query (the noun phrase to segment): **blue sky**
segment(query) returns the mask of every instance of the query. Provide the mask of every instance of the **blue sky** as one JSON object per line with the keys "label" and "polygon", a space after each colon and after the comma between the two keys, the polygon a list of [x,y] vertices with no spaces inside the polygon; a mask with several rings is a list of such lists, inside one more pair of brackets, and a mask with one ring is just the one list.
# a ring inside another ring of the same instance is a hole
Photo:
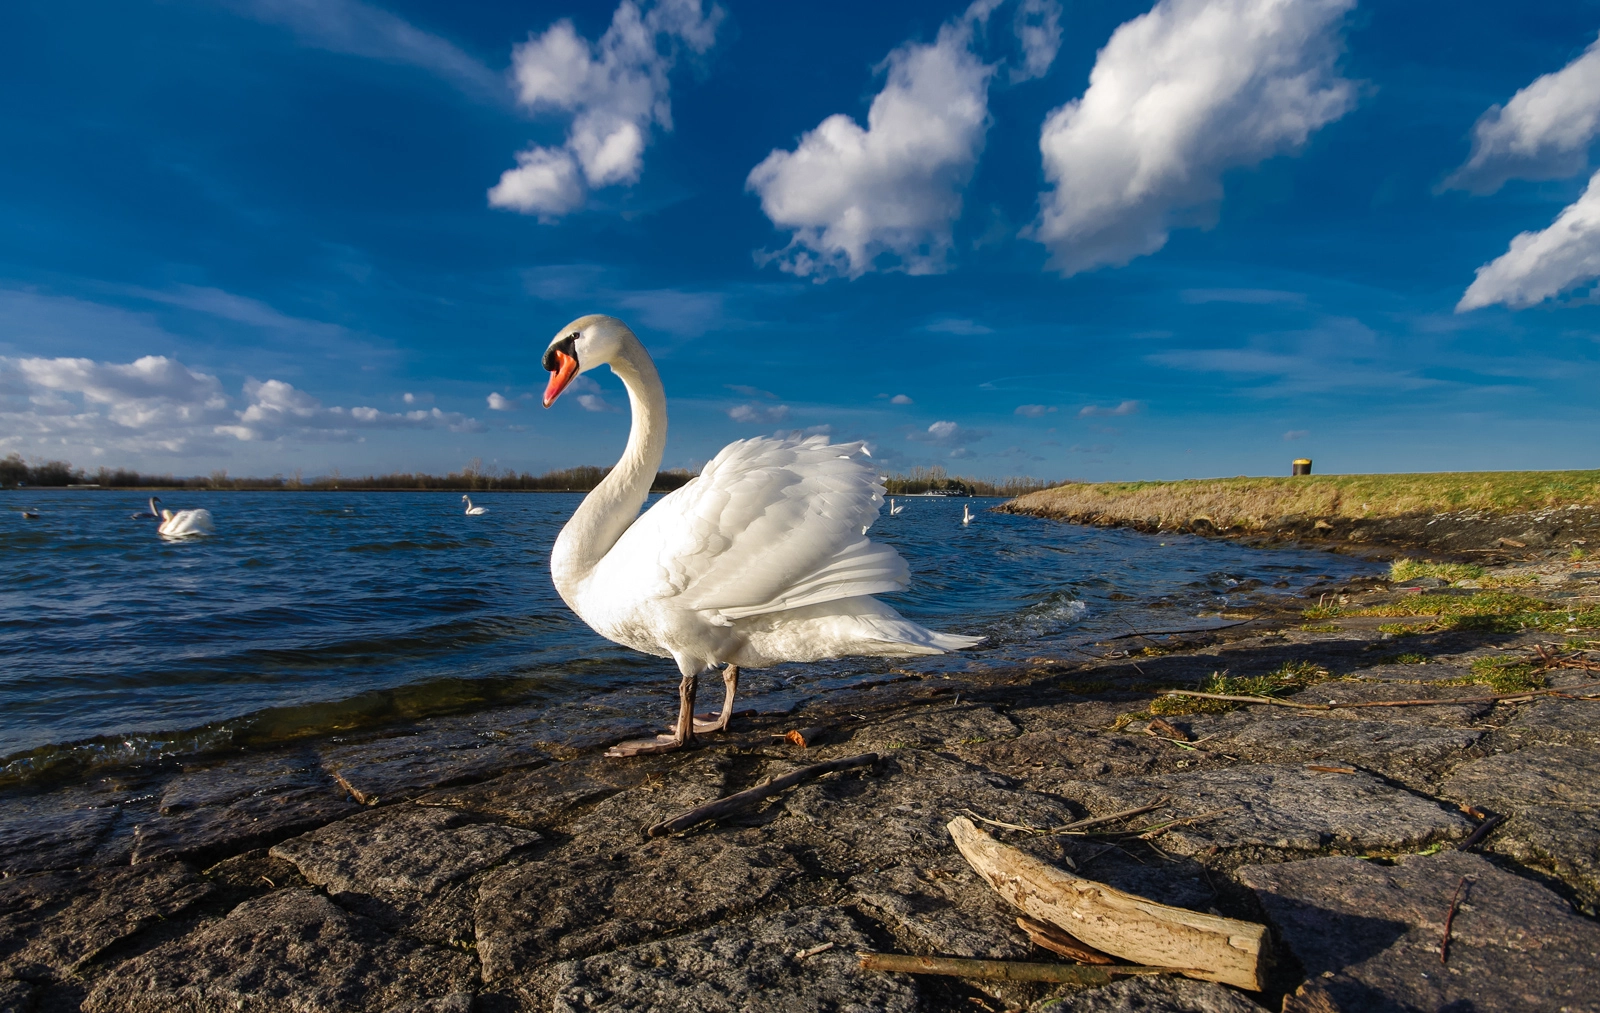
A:
{"label": "blue sky", "polygon": [[1095,479],[1286,473],[1291,457],[1315,457],[1318,472],[1600,467],[1599,181],[1589,193],[1600,105],[1600,4],[1380,4],[1332,0],[907,3],[361,3],[354,0],[171,0],[161,3],[10,3],[0,20],[0,452],[181,473],[452,471],[468,461],[530,471],[614,460],[628,423],[609,373],[542,411],[540,355],[557,328],[582,312],[612,312],[631,323],[657,357],[672,403],[668,466],[697,466],[735,437],[812,427],[868,441],[886,471],[939,463],[958,473]]}

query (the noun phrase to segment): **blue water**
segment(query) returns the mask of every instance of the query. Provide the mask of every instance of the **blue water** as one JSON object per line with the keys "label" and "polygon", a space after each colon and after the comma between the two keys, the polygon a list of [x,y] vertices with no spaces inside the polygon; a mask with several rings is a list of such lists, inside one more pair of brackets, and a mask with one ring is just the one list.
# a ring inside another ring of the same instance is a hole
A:
{"label": "blue water", "polygon": [[[153,521],[128,518],[145,500],[132,492],[23,490],[0,494],[0,751],[0,784],[73,764],[95,766],[265,742],[507,702],[563,704],[603,696],[614,712],[660,720],[671,707],[678,676],[670,661],[645,657],[600,639],[571,614],[553,591],[547,571],[549,545],[580,499],[576,494],[484,494],[474,499],[490,513],[466,518],[457,493],[170,492],[172,508],[207,507],[216,516],[216,535],[177,542],[160,539]],[[871,533],[901,550],[915,575],[911,590],[889,598],[904,614],[936,629],[987,636],[987,643],[958,657],[916,661],[911,668],[990,663],[1067,650],[1112,634],[1221,624],[1215,614],[1249,594],[1290,593],[1319,579],[1371,572],[1371,564],[1316,551],[1247,549],[1225,542],[1082,527],[988,512],[995,500],[911,498],[901,516],[881,518]],[[891,662],[848,660],[747,674],[743,706],[778,706],[888,669]],[[959,524],[964,502],[979,515],[969,527]],[[20,518],[23,506],[40,510],[37,521]]]}

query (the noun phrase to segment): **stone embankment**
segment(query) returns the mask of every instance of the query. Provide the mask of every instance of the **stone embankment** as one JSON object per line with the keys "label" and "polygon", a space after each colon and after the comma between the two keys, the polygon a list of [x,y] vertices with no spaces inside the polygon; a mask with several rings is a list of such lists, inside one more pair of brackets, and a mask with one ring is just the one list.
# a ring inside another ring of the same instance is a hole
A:
{"label": "stone embankment", "polygon": [[[682,753],[623,761],[602,758],[599,742],[553,743],[532,735],[533,715],[513,709],[431,721],[370,738],[136,770],[0,800],[0,1010],[112,1013],[243,1010],[566,1011],[1115,1011],[1237,1013],[1266,1009],[1599,1011],[1600,923],[1600,702],[1578,698],[1600,673],[1569,667],[1519,669],[1526,682],[1574,692],[1504,696],[1478,680],[1509,669],[1481,658],[1585,657],[1567,633],[1440,630],[1395,637],[1364,616],[1311,624],[1264,605],[1249,622],[1205,635],[1130,637],[1006,670],[953,662],[944,675],[901,677],[838,694],[796,713],[748,716],[730,736]],[[1276,957],[1268,990],[1256,994],[1185,978],[1139,978],[1092,990],[861,972],[857,950],[1040,961],[1059,959],[1031,944],[1009,908],[962,860],[944,826],[957,814],[1039,829],[1153,805],[1155,809],[1075,835],[989,829],[1040,858],[1158,901],[1268,924]],[[801,785],[741,816],[652,840],[644,827],[812,762],[871,751],[880,762]],[[1234,682],[1294,670],[1304,687],[1282,699],[1315,708],[1174,700],[1161,690],[1203,685],[1219,670]],[[1537,593],[1600,596],[1600,575],[1551,564]],[[1404,592],[1369,582],[1321,590],[1324,600],[1381,604]],[[807,750],[776,734],[807,725],[833,729]],[[1441,700],[1438,706],[1320,708],[1328,703]],[[1490,813],[1507,818],[1463,851]]]}

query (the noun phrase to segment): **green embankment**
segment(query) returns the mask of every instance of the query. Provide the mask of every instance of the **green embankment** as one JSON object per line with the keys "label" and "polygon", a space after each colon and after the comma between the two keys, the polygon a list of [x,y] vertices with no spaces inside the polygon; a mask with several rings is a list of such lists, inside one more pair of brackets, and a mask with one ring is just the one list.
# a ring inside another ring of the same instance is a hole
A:
{"label": "green embankment", "polygon": [[1575,505],[1600,506],[1600,470],[1575,471],[1480,472],[1205,479],[1158,482],[1074,483],[1020,496],[1008,506],[1013,510],[1068,519],[1096,519],[1111,523],[1158,524],[1163,527],[1186,527],[1201,519],[1218,528],[1260,529],[1291,519],[1362,520],[1472,511],[1498,515],[1524,513]]}

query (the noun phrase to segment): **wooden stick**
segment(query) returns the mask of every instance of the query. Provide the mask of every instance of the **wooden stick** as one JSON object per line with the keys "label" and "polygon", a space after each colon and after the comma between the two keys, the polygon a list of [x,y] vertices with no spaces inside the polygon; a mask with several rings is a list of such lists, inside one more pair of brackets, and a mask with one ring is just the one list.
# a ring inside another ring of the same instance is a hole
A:
{"label": "wooden stick", "polygon": [[810,748],[817,743],[819,739],[825,735],[829,729],[823,726],[791,730],[784,736],[785,740],[802,748]]}
{"label": "wooden stick", "polygon": [[1475,847],[1483,841],[1491,831],[1507,818],[1503,814],[1491,813],[1486,812],[1482,823],[1475,829],[1471,835],[1457,845],[1456,849],[1462,851],[1468,851]]}
{"label": "wooden stick", "polygon": [[1163,807],[1169,800],[1164,798],[1154,803],[1098,817],[1084,819],[1050,829],[1047,833],[1052,834],[1065,834],[1085,829],[1089,827],[1145,813]]}
{"label": "wooden stick", "polygon": [[[1516,693],[1499,694],[1485,697],[1389,701],[1367,701],[1344,703],[1311,704],[1268,697],[1218,694],[1183,690],[1164,690],[1166,696],[1177,696],[1256,704],[1267,704],[1299,709],[1318,710],[1346,709],[1380,707],[1439,706],[1528,700],[1538,696],[1557,695],[1565,696],[1576,690],[1586,689],[1590,686],[1578,686],[1524,691]],[[1573,697],[1573,699],[1590,699],[1586,697]]]}
{"label": "wooden stick", "polygon": [[1143,965],[1168,967],[1188,976],[1261,991],[1268,958],[1265,926],[1163,905],[1092,880],[1073,876],[994,839],[960,816],[946,825],[955,843],[974,870],[1003,897],[1031,917],[1057,926],[1097,950]]}
{"label": "wooden stick", "polygon": [[808,766],[739,793],[699,806],[671,819],[649,827],[645,833],[650,837],[659,837],[682,831],[704,821],[718,818],[757,804],[766,798],[802,782],[839,770],[871,765],[877,762],[878,754],[869,753]]}
{"label": "wooden stick", "polygon": [[1448,910],[1445,922],[1439,951],[1441,964],[1447,964],[1448,952],[1454,917],[1458,909],[1462,891],[1468,881],[1468,876],[1462,876],[1459,881]]}
{"label": "wooden stick", "polygon": [[1162,967],[1119,966],[1111,967],[943,957],[931,957],[858,951],[862,970],[948,975],[972,979],[1061,983],[1095,986],[1110,984],[1114,975],[1140,975],[1174,973],[1174,969]]}
{"label": "wooden stick", "polygon": [[1115,964],[1113,958],[1083,943],[1056,926],[1023,916],[1018,916],[1016,922],[1036,945],[1081,963],[1100,965]]}

